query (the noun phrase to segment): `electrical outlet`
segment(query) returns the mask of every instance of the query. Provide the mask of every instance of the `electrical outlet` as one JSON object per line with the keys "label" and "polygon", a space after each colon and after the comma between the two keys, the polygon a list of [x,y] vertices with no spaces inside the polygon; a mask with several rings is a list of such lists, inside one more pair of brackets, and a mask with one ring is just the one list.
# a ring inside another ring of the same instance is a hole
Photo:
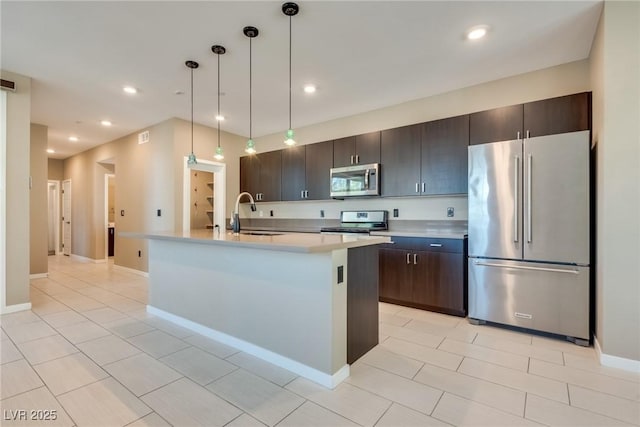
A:
{"label": "electrical outlet", "polygon": [[325,217],[325,213],[324,210],[320,210],[320,217],[323,218]]}
{"label": "electrical outlet", "polygon": [[259,217],[263,217],[263,212],[261,209],[259,212]]}
{"label": "electrical outlet", "polygon": [[448,207],[447,210],[447,217],[454,217],[454,208],[452,207]]}
{"label": "electrical outlet", "polygon": [[125,215],[125,211],[123,210],[121,210],[120,213],[121,216],[124,216]]}
{"label": "electrical outlet", "polygon": [[393,217],[395,218],[399,217],[399,209],[395,208],[393,210]]}

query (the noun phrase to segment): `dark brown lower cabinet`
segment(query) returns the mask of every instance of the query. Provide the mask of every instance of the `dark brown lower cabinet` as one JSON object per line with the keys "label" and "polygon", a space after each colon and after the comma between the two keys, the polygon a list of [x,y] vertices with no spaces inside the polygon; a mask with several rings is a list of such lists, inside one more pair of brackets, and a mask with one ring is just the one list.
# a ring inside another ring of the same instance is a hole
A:
{"label": "dark brown lower cabinet", "polygon": [[347,288],[347,363],[351,364],[378,344],[379,339],[378,324],[378,264],[379,258],[377,245],[348,249]]}
{"label": "dark brown lower cabinet", "polygon": [[467,308],[466,239],[431,239],[392,237],[394,245],[387,245],[379,250],[379,271],[380,301],[461,316],[466,316]]}

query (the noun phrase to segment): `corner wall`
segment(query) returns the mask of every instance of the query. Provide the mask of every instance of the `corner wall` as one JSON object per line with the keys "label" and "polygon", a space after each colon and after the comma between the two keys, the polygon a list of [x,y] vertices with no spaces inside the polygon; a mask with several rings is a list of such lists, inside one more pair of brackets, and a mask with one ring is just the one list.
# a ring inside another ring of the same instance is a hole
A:
{"label": "corner wall", "polygon": [[6,221],[6,271],[0,273],[5,275],[5,304],[10,310],[10,305],[29,304],[29,216],[25,214],[30,208],[29,180],[30,144],[31,78],[2,70],[0,73],[3,79],[15,81],[17,91],[7,93],[6,166],[6,218],[1,219]]}
{"label": "corner wall", "polygon": [[620,362],[615,357],[637,362],[634,369],[640,370],[640,275],[640,184],[640,2],[606,1],[592,49],[590,61],[593,96],[593,132],[597,155],[596,178],[597,204],[597,231],[596,324],[596,336],[603,354],[603,363]]}
{"label": "corner wall", "polygon": [[48,142],[48,127],[37,124],[31,124],[30,129],[31,134],[30,159],[30,170],[32,186],[30,193],[30,208],[29,212],[30,222],[30,275],[46,275],[48,271],[48,163],[46,150]]}

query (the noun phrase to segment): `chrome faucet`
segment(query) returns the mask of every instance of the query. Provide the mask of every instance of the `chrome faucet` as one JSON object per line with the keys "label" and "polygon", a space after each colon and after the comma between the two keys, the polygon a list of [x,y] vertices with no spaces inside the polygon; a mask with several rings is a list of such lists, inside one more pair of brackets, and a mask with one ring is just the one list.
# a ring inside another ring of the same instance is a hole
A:
{"label": "chrome faucet", "polygon": [[239,205],[241,198],[245,195],[249,197],[251,205],[250,204],[251,211],[255,212],[257,209],[253,198],[251,194],[247,192],[241,192],[237,197],[235,205],[235,209],[233,213],[233,217],[231,219],[231,224],[233,231],[233,235],[239,235],[240,230],[239,209]]}

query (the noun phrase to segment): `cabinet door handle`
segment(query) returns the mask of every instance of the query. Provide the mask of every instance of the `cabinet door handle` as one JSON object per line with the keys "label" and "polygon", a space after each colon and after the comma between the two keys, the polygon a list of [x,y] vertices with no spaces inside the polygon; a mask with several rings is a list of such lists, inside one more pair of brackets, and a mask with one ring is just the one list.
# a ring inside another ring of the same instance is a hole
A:
{"label": "cabinet door handle", "polygon": [[410,253],[407,253],[406,256],[406,263],[408,264],[412,263],[410,261]]}
{"label": "cabinet door handle", "polygon": [[518,140],[522,139],[520,137],[521,132],[519,131],[517,131],[517,140]]}
{"label": "cabinet door handle", "polygon": [[415,192],[418,193],[419,193],[419,183],[416,182],[415,187]]}
{"label": "cabinet door handle", "polygon": [[350,160],[350,164],[353,165],[354,163],[354,155],[351,155]]}
{"label": "cabinet door handle", "polygon": [[529,139],[530,137],[530,132],[528,129],[526,132],[526,139]]}
{"label": "cabinet door handle", "polygon": [[308,190],[305,190],[304,194],[305,192],[305,198],[308,198],[309,197]]}
{"label": "cabinet door handle", "polygon": [[433,247],[442,247],[442,244],[436,243],[432,243],[428,246]]}
{"label": "cabinet door handle", "polygon": [[304,198],[304,192],[305,191],[301,190],[301,194],[300,197],[303,198]]}
{"label": "cabinet door handle", "polygon": [[416,265],[417,265],[417,254],[414,253],[413,256],[413,264]]}
{"label": "cabinet door handle", "polygon": [[359,164],[359,155],[356,154],[355,157],[355,163],[358,164]]}
{"label": "cabinet door handle", "polygon": [[422,193],[425,193],[426,189],[426,188],[424,181],[421,185],[421,187]]}

